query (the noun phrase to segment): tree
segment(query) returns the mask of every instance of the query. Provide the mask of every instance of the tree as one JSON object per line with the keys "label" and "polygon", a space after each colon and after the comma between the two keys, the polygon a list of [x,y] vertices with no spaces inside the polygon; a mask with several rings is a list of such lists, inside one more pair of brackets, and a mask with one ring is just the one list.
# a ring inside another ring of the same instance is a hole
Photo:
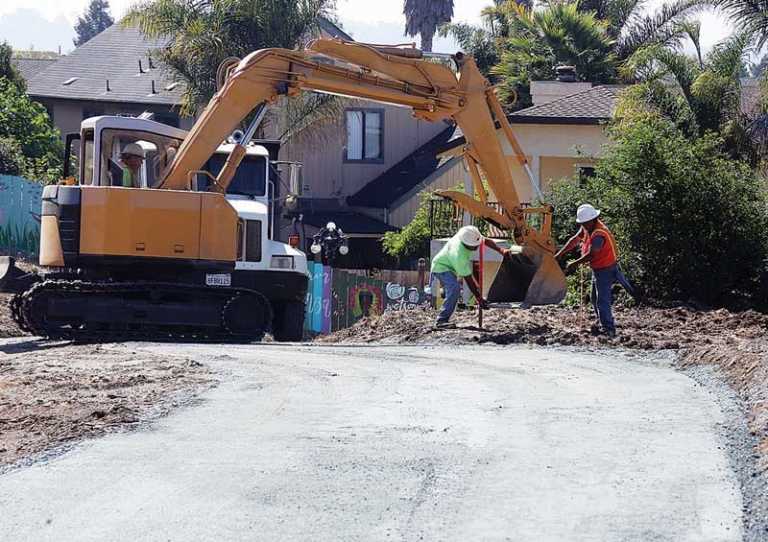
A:
{"label": "tree", "polygon": [[109,12],[110,7],[108,0],[91,0],[91,1],[83,16],[79,17],[75,29],[77,36],[73,41],[75,46],[79,47],[114,24],[114,20]]}
{"label": "tree", "polygon": [[741,111],[741,77],[744,63],[754,50],[749,36],[745,33],[737,33],[715,46],[703,60],[657,45],[638,50],[627,62],[624,68],[627,76],[639,82],[625,92],[616,111],[619,116],[638,111],[648,110],[657,112],[672,122],[690,139],[703,137],[707,132],[714,132],[723,138],[726,151],[733,157],[744,159],[755,166],[759,158],[755,145],[747,132],[752,120]]}
{"label": "tree", "polygon": [[759,50],[768,42],[768,5],[765,0],[714,0],[714,5],[722,9],[729,17],[731,22],[735,27],[737,31],[747,35],[756,42],[756,49]]}
{"label": "tree", "polygon": [[404,13],[406,20],[405,33],[409,36],[421,35],[421,50],[431,52],[433,44],[433,38],[439,26],[450,22],[453,17],[454,9],[454,0],[404,0]]}
{"label": "tree", "polygon": [[[53,125],[44,107],[30,99],[25,92],[6,79],[0,77],[0,140],[4,141],[3,145],[6,162],[13,163],[20,167],[20,173],[27,178],[44,182],[55,182],[59,178],[62,163],[63,147],[60,134]],[[17,148],[21,155],[16,152]]]}
{"label": "tree", "polygon": [[13,48],[6,42],[0,43],[0,79],[4,78],[6,80],[10,82],[22,91],[26,91],[26,82],[21,74],[13,62]]}
{"label": "tree", "polygon": [[702,305],[741,308],[746,304],[766,304],[759,287],[768,251],[765,234],[768,222],[765,180],[744,162],[729,158],[722,139],[713,133],[691,139],[672,122],[658,113],[645,111],[628,114],[610,129],[613,144],[598,163],[595,176],[581,186],[571,181],[555,183],[549,198],[556,210],[554,226],[561,240],[573,231],[573,215],[579,203],[590,202],[600,208],[617,238],[623,265],[652,298],[663,301],[692,302]]}
{"label": "tree", "polygon": [[273,47],[293,49],[317,29],[317,22],[321,17],[328,16],[333,7],[334,0],[199,0],[192,2],[186,0],[156,0],[133,8],[127,15],[122,24],[138,26],[147,36],[169,38],[169,44],[157,52],[160,58],[170,69],[174,78],[186,85],[183,112],[190,114],[207,103],[217,90],[217,71],[222,62],[233,57],[241,58],[256,50]]}
{"label": "tree", "polygon": [[654,13],[646,15],[643,2],[620,0],[571,0],[546,2],[541,9],[531,9],[512,0],[508,0],[488,9],[486,14],[501,30],[502,38],[497,41],[501,59],[493,71],[502,81],[502,97],[521,96],[520,106],[530,105],[529,82],[533,79],[553,79],[554,69],[558,64],[576,65],[578,80],[596,83],[618,82],[619,78],[619,66],[639,49],[652,45],[668,47],[676,45],[687,32],[679,25],[703,0],[680,0],[663,6]]}

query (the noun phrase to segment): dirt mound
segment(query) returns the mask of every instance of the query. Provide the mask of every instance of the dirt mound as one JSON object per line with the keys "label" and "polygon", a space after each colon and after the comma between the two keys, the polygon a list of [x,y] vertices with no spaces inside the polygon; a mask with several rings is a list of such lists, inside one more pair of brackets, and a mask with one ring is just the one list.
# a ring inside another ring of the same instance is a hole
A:
{"label": "dirt mound", "polygon": [[22,331],[16,326],[11,317],[10,309],[8,305],[12,296],[9,294],[4,294],[0,293],[0,338],[7,338],[21,336],[23,335]]}
{"label": "dirt mound", "polygon": [[431,310],[388,312],[378,318],[361,321],[351,328],[320,339],[321,342],[375,342],[404,344],[453,343],[491,343],[502,344],[527,343],[543,345],[590,346],[610,345],[653,350],[689,348],[712,344],[715,338],[735,337],[754,338],[763,336],[768,328],[768,316],[750,311],[736,314],[725,311],[698,311],[682,307],[669,309],[637,308],[619,308],[614,312],[619,333],[615,338],[592,334],[590,328],[594,319],[591,312],[559,307],[536,307],[529,310],[493,309],[486,311],[483,330],[478,329],[476,312],[472,311],[457,312],[453,320],[457,325],[457,329],[439,330],[434,328],[435,312]]}
{"label": "dirt mound", "polygon": [[18,461],[77,440],[131,427],[161,414],[213,383],[216,377],[208,368],[195,361],[183,358],[172,358],[134,351],[119,346],[109,347],[21,340],[0,342],[0,470]]}

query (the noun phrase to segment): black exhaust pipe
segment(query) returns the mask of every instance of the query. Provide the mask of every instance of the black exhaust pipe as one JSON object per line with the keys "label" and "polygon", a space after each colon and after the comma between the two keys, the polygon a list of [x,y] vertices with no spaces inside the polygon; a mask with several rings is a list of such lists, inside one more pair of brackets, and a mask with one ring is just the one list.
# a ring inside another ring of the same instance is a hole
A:
{"label": "black exhaust pipe", "polygon": [[40,278],[36,273],[26,272],[16,266],[14,258],[7,256],[0,256],[0,292],[7,293],[20,293],[26,290]]}

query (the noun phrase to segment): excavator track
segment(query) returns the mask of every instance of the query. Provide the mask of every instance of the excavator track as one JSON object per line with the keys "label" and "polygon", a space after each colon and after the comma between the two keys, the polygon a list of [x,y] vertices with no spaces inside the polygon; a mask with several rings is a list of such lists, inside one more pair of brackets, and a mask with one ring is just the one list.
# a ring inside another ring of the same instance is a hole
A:
{"label": "excavator track", "polygon": [[[27,291],[14,297],[11,303],[13,318],[22,329],[32,334],[53,339],[83,342],[160,341],[186,342],[243,343],[260,341],[269,328],[272,318],[272,307],[265,296],[252,290],[231,288],[215,288],[181,284],[146,282],[92,282],[77,280],[45,280],[34,285]],[[176,313],[167,313],[169,304],[175,307]],[[164,314],[171,314],[169,321],[162,321]],[[202,315],[198,323],[193,320],[197,314]],[[200,312],[201,304],[206,309]]]}

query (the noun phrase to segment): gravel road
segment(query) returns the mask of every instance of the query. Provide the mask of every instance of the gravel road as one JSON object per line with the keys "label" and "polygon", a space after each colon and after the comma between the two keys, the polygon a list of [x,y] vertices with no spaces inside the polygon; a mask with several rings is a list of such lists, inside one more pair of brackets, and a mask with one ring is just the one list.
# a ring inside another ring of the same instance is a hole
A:
{"label": "gravel road", "polygon": [[515,347],[365,347],[126,345],[118,348],[163,356],[174,354],[200,361],[225,374],[222,384],[204,394],[202,404],[181,409],[144,431],[111,435],[81,445],[66,455],[0,476],[0,540],[26,541],[153,540],[319,540],[742,541],[742,495],[719,428],[727,419],[712,392],[663,362],[624,355]]}

